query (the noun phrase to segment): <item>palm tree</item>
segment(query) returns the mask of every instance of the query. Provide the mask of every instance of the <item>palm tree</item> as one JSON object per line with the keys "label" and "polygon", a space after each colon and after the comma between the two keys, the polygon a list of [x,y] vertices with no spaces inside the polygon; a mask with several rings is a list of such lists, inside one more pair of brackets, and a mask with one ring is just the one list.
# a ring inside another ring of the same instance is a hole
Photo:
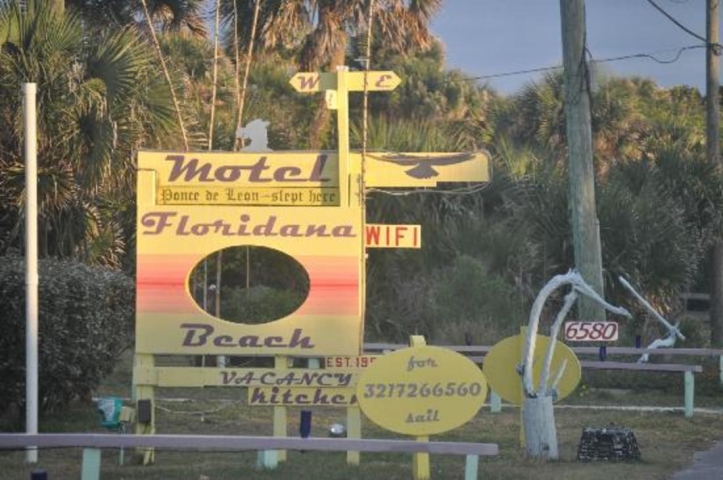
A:
{"label": "palm tree", "polygon": [[[110,26],[115,27],[126,27],[138,24],[143,14],[143,6],[141,0],[52,0],[55,10],[62,13],[66,8],[82,16],[87,25],[91,25],[98,29],[106,29]],[[204,0],[148,0],[149,13],[159,28],[165,31],[179,32],[197,37],[204,37],[208,34],[202,11]]]}
{"label": "palm tree", "polygon": [[0,137],[0,221],[7,228],[3,248],[22,245],[22,216],[24,188],[19,88],[22,82],[34,81],[38,84],[39,124],[38,168],[39,182],[40,254],[66,257],[70,256],[118,266],[132,238],[132,227],[121,222],[128,217],[119,205],[132,205],[135,180],[134,150],[148,144],[172,146],[176,127],[168,91],[141,36],[132,27],[88,37],[78,14],[68,11],[60,16],[45,2],[30,0],[23,9],[18,2],[5,1],[0,4],[0,31],[7,32],[0,54],[0,115],[6,127]]}
{"label": "palm tree", "polygon": [[[615,303],[629,303],[629,296],[617,286],[617,275],[631,279],[660,310],[668,311],[678,303],[678,293],[701,280],[704,257],[719,225],[723,182],[719,168],[704,161],[704,136],[699,117],[700,102],[694,93],[678,89],[664,90],[647,81],[614,79],[602,86],[594,101],[593,118],[597,123],[595,143],[598,170],[604,166],[606,174],[598,177],[597,194],[607,291]],[[493,117],[496,123],[494,150],[497,156],[495,175],[485,197],[487,205],[493,204],[492,230],[502,229],[502,242],[491,243],[493,272],[507,267],[518,282],[528,283],[533,292],[547,277],[562,272],[572,266],[564,170],[564,165],[557,163],[557,155],[542,148],[534,133],[556,116],[539,106],[541,101],[531,102],[529,111],[536,112],[541,120],[518,118],[509,115],[519,99],[514,97],[511,102],[501,102]],[[526,91],[527,98],[536,98]]]}
{"label": "palm tree", "polygon": [[[260,8],[256,41],[261,51],[293,51],[301,70],[314,71],[323,68],[332,71],[345,64],[350,39],[367,28],[367,10],[368,0],[270,0],[263,3]],[[373,13],[378,30],[375,34],[382,37],[388,45],[401,51],[409,52],[430,47],[432,43],[432,36],[429,30],[429,23],[441,4],[441,0],[391,0],[375,3]],[[249,34],[253,17],[254,0],[236,0],[239,18],[238,27],[240,40],[245,46],[250,41]],[[322,100],[310,132],[311,148],[320,148],[328,124],[329,112]],[[230,2],[223,2],[225,25],[233,25],[234,8]]]}

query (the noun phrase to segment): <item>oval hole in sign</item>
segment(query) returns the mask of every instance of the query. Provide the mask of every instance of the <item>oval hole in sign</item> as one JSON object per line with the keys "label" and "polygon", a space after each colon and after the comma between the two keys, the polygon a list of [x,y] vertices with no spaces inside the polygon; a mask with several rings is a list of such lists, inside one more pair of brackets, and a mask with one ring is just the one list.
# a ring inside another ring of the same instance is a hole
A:
{"label": "oval hole in sign", "polygon": [[305,301],[309,293],[309,275],[303,266],[292,257],[278,250],[257,246],[234,246],[210,254],[200,261],[191,272],[188,287],[193,299],[200,308],[215,317],[232,323],[259,324],[271,322],[287,316],[299,308]]}

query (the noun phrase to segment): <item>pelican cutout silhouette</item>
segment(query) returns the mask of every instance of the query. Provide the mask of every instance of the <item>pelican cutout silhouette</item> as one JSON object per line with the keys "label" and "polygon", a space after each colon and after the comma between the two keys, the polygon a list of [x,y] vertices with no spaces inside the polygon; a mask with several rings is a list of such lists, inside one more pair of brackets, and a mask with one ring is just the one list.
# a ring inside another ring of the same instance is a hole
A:
{"label": "pelican cutout silhouette", "polygon": [[366,154],[371,158],[380,161],[392,163],[406,167],[412,167],[404,172],[409,176],[419,179],[426,179],[438,176],[439,172],[433,167],[451,165],[471,160],[475,157],[475,153],[464,153],[441,156],[418,156],[406,154],[391,153],[379,156],[372,154]]}

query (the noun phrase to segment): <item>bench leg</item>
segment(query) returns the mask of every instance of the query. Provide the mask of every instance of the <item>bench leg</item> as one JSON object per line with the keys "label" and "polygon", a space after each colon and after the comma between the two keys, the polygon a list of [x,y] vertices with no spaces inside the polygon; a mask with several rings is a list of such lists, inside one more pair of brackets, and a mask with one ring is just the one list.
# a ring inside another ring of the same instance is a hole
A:
{"label": "bench leg", "polygon": [[256,467],[261,470],[266,469],[274,469],[278,467],[278,450],[266,450],[264,451],[259,451],[257,454],[257,458]]}
{"label": "bench leg", "polygon": [[[361,416],[360,409],[358,405],[347,407],[347,437],[351,439],[361,439]],[[360,452],[356,451],[348,451],[346,455],[348,465],[359,465],[360,461]]]}
{"label": "bench leg", "polygon": [[81,480],[100,480],[101,454],[101,450],[96,448],[85,448],[83,451],[82,461]]}
{"label": "bench leg", "polygon": [[719,379],[722,386],[723,384],[723,355],[719,356]]}
{"label": "bench leg", "polygon": [[501,404],[501,399],[497,393],[493,391],[490,391],[490,412],[493,413],[497,413],[501,412],[502,407]]}
{"label": "bench leg", "polygon": [[684,407],[685,417],[689,418],[693,416],[694,406],[694,376],[693,372],[684,372]]}
{"label": "bench leg", "polygon": [[480,458],[476,455],[466,455],[465,472],[465,480],[477,480],[478,476],[478,460]]}

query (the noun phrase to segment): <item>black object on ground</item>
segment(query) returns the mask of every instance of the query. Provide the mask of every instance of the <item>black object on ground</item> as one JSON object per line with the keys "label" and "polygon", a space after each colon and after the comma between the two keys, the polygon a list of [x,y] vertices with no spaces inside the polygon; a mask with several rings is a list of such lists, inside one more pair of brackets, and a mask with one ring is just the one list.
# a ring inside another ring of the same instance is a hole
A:
{"label": "black object on ground", "polygon": [[641,456],[637,441],[634,434],[630,429],[622,427],[613,427],[597,428],[587,427],[583,429],[581,441],[578,448],[577,461],[582,462],[639,460]]}

